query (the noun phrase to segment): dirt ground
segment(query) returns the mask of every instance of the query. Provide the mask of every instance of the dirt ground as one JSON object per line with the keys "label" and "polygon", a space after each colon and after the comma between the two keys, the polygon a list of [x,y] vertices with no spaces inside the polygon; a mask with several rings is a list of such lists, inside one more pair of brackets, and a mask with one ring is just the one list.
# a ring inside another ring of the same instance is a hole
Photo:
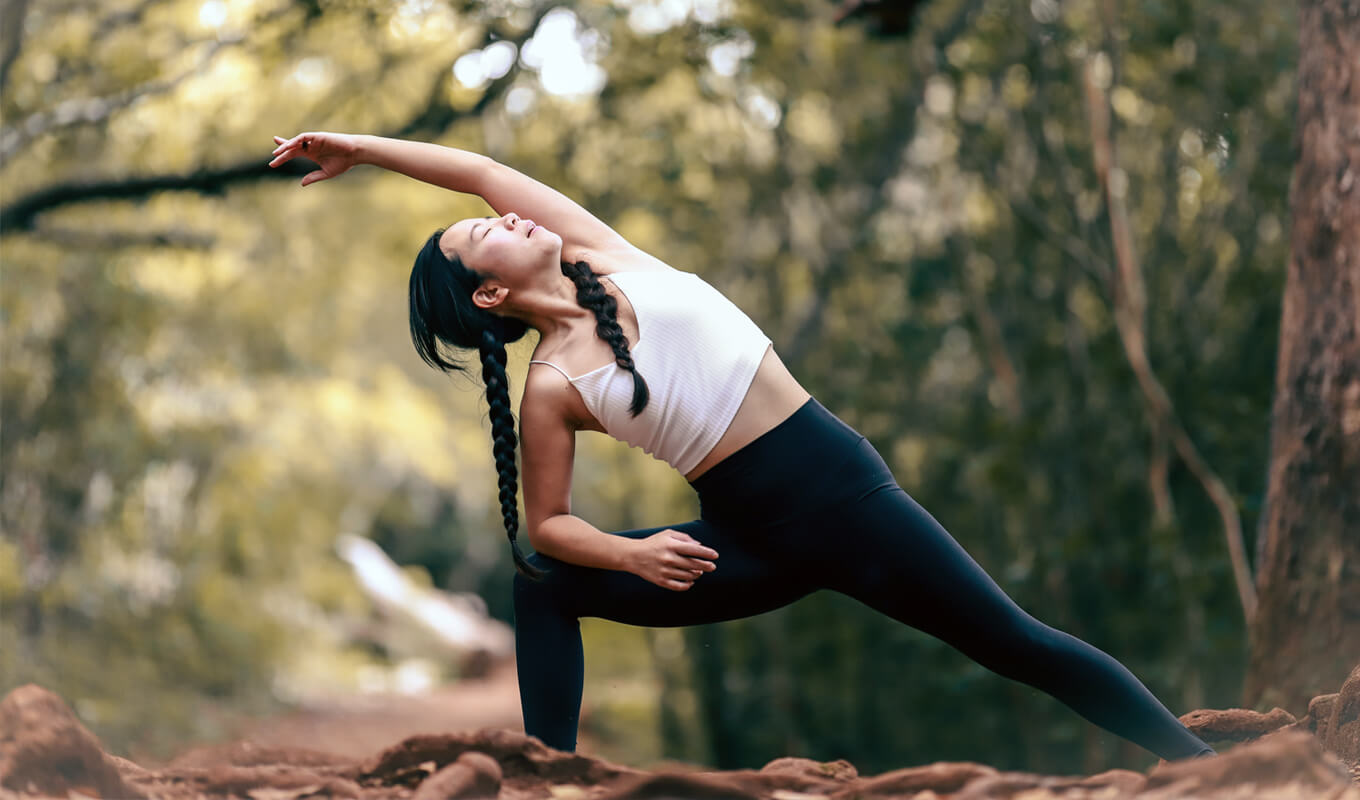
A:
{"label": "dirt ground", "polygon": [[148,768],[108,754],[60,697],[36,685],[19,686],[0,702],[0,799],[15,797],[295,800],[332,797],[372,800],[468,798],[599,800],[622,798],[718,798],[780,800],[911,798],[915,800],[972,800],[982,798],[1092,800],[1199,798],[1281,800],[1360,800],[1360,665],[1336,693],[1315,697],[1301,720],[1278,708],[1268,714],[1238,709],[1193,711],[1180,719],[1221,751],[1218,757],[1161,763],[1144,773],[1116,769],[1092,776],[1048,776],[1002,771],[975,762],[946,762],[910,767],[864,777],[848,761],[820,762],[791,758],[778,759],[758,770],[714,771],[680,764],[651,772],[552,749],[521,733],[513,665],[493,670],[485,681],[463,683],[422,697],[350,701],[262,722],[238,742],[189,750],[167,764]]}
{"label": "dirt ground", "polygon": [[444,733],[448,731],[490,728],[523,729],[514,663],[509,660],[491,670],[483,679],[462,681],[416,696],[391,695],[348,697],[282,716],[264,720],[244,731],[241,738],[266,747],[287,747],[305,741],[310,749],[360,759],[412,735]]}

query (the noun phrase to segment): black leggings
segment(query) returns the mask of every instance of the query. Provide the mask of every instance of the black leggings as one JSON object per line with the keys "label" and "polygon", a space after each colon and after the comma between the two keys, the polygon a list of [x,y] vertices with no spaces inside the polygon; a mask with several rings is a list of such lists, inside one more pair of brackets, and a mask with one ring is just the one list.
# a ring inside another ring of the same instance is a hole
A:
{"label": "black leggings", "polygon": [[895,619],[945,641],[990,670],[1050,694],[1093,723],[1170,760],[1213,751],[1176,719],[1127,668],[1094,646],[1040,622],[1016,605],[934,518],[899,487],[887,466],[868,440],[812,399],[787,419],[693,481],[701,503],[701,519],[668,526],[618,532],[636,540],[672,527],[719,552],[715,570],[702,575],[685,592],[662,588],[631,573],[584,567],[537,554],[529,559],[549,573],[540,583],[516,575],[514,590],[518,677],[526,732],[559,750],[574,751],[585,672],[578,618],[597,617],[637,626],[688,626],[741,618],[777,609],[821,588],[842,592]]}

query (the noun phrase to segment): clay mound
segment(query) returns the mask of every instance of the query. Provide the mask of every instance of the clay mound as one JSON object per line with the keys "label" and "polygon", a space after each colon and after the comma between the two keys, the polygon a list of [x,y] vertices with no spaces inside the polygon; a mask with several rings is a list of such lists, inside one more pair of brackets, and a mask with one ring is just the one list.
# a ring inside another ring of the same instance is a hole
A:
{"label": "clay mound", "polygon": [[0,703],[0,787],[29,794],[65,796],[72,792],[102,797],[139,798],[143,795],[125,782],[118,763],[104,752],[97,738],[83,726],[60,698],[37,685],[29,684],[14,689]]}
{"label": "clay mound", "polygon": [[1242,742],[1256,739],[1266,734],[1297,723],[1296,719],[1283,709],[1276,708],[1267,714],[1244,709],[1228,709],[1224,710],[1204,709],[1190,712],[1180,717],[1180,721],[1199,737],[1207,742]]}
{"label": "clay mound", "polygon": [[1093,776],[1050,776],[1004,771],[972,762],[941,762],[864,777],[849,762],[780,758],[759,770],[701,771],[678,765],[654,771],[637,770],[600,759],[553,750],[525,734],[491,728],[458,734],[412,736],[363,760],[295,748],[263,747],[247,742],[192,750],[162,769],[149,770],[106,753],[57,696],[32,684],[12,691],[0,705],[0,795],[123,798],[286,800],[331,797],[365,800],[453,800],[457,798],[616,800],[627,798],[673,798],[684,800],[886,800],[893,797],[920,800],[1168,800],[1173,797],[1360,800],[1360,667],[1356,668],[1338,693],[1315,698],[1302,721],[1279,709],[1266,714],[1240,709],[1195,711],[1181,719],[1209,742],[1241,742],[1218,757],[1161,763],[1146,773],[1115,769]]}
{"label": "clay mound", "polygon": [[[1329,704],[1330,709],[1325,726],[1319,719],[1318,734],[1325,748],[1353,767],[1360,763],[1360,666],[1350,674],[1337,695],[1323,697],[1335,697]],[[1315,706],[1310,701],[1310,717]]]}
{"label": "clay mound", "polygon": [[466,753],[475,752],[488,755],[498,763],[505,778],[516,784],[535,785],[549,784],[604,785],[638,771],[599,759],[551,749],[536,738],[520,733],[496,729],[451,734],[411,736],[353,768],[349,775],[369,786],[416,785],[423,782],[424,776],[455,762]]}

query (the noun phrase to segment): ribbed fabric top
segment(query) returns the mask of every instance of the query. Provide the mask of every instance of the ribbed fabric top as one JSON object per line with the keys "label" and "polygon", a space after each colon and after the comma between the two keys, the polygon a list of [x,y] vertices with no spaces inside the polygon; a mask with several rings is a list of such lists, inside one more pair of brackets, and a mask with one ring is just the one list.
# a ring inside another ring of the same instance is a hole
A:
{"label": "ribbed fabric top", "polygon": [[612,362],[574,378],[550,361],[532,361],[556,368],[578,389],[588,409],[611,436],[643,450],[687,475],[712,450],[733,420],[771,341],[743,311],[696,274],[675,270],[613,273],[605,276],[624,294],[636,313],[639,335],[631,350],[634,366],[647,383],[650,397],[647,407],[635,418],[628,413],[633,393],[632,374]]}

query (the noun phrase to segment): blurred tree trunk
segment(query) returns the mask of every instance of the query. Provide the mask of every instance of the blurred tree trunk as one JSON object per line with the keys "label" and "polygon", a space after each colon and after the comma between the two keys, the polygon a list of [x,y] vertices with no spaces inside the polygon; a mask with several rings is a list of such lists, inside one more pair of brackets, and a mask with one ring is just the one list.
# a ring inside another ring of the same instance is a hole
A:
{"label": "blurred tree trunk", "polygon": [[1266,522],[1258,572],[1259,612],[1250,630],[1250,661],[1243,693],[1247,706],[1279,706],[1300,714],[1313,695],[1335,691],[1360,658],[1360,0],[1303,0],[1301,4],[1298,133],[1299,152],[1291,187],[1293,226],[1277,364]]}
{"label": "blurred tree trunk", "polygon": [[699,697],[698,713],[708,740],[711,762],[718,769],[730,769],[740,762],[741,732],[735,728],[725,685],[724,675],[726,668],[722,635],[718,628],[712,624],[687,629],[687,641],[694,653],[693,674]]}
{"label": "blurred tree trunk", "polygon": [[699,759],[703,757],[692,751],[689,745],[688,726],[681,710],[681,688],[689,679],[681,658],[669,652],[669,648],[662,641],[663,635],[668,636],[671,632],[662,633],[654,628],[647,628],[646,635],[652,663],[657,675],[659,687],[657,726],[662,755],[668,758]]}

